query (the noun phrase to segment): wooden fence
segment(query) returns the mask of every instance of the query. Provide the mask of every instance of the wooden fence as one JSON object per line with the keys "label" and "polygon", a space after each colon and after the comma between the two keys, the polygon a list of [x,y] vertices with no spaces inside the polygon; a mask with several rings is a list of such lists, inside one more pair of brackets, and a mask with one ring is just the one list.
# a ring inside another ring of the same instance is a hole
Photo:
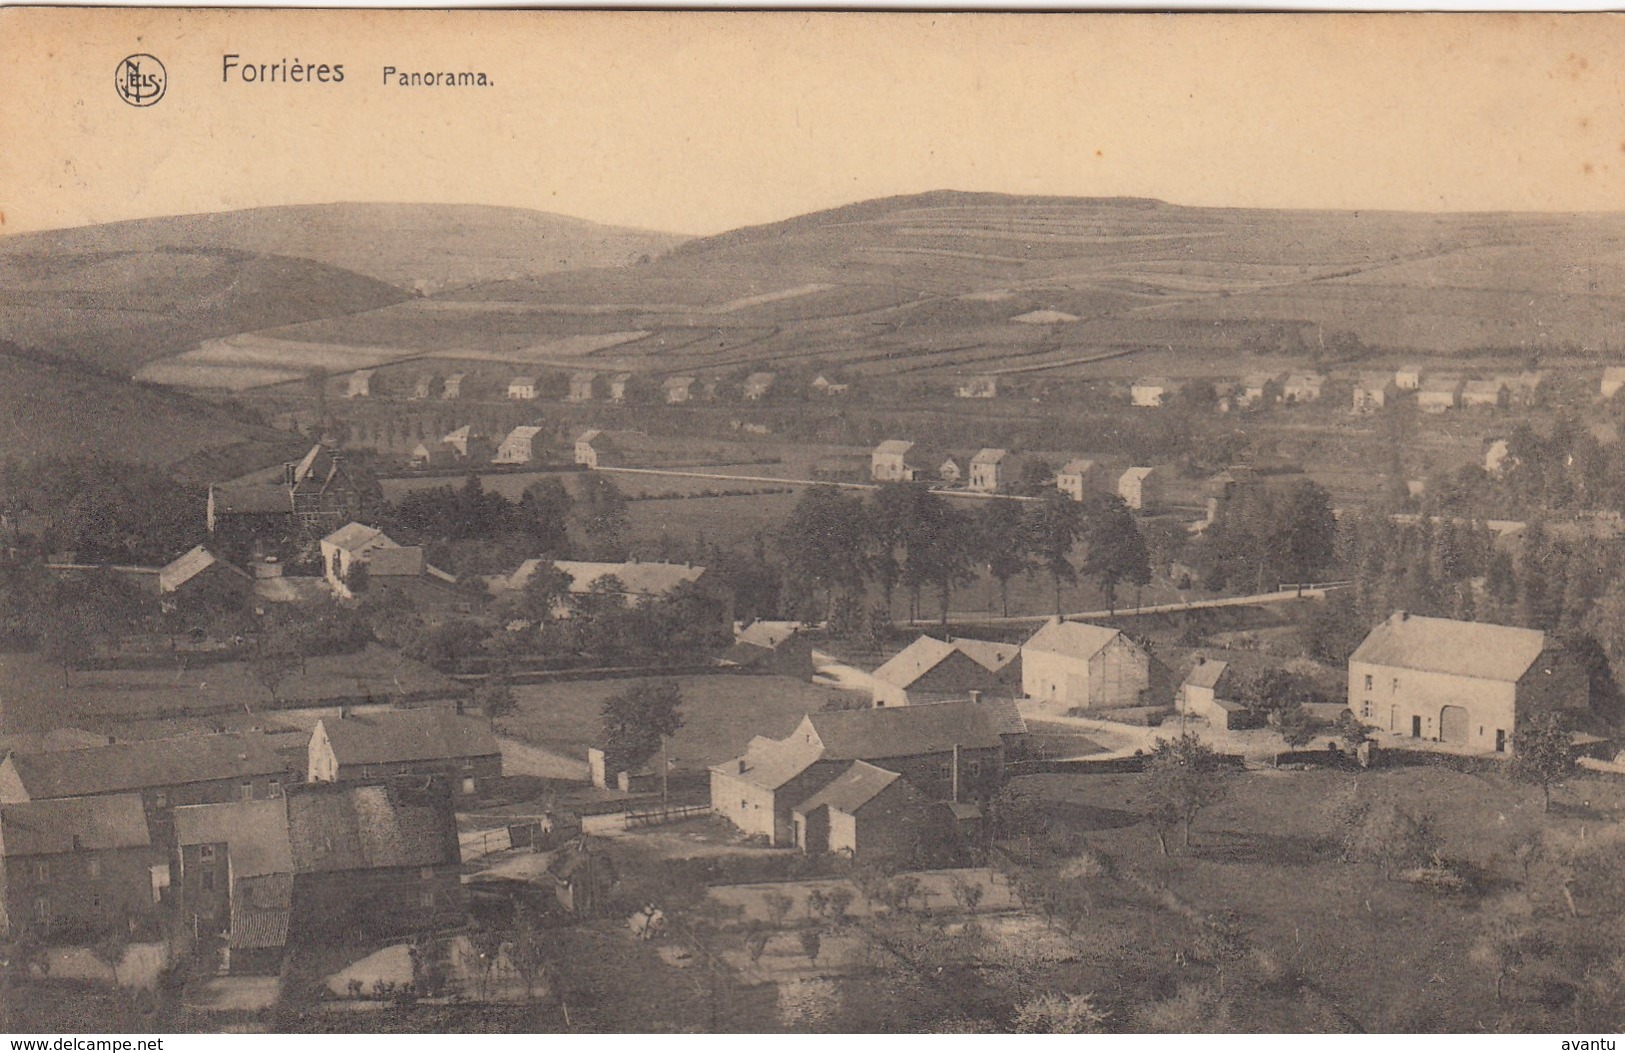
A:
{"label": "wooden fence", "polygon": [[625,812],[624,819],[626,828],[630,828],[661,825],[711,813],[710,804],[691,804],[666,806],[650,809]]}

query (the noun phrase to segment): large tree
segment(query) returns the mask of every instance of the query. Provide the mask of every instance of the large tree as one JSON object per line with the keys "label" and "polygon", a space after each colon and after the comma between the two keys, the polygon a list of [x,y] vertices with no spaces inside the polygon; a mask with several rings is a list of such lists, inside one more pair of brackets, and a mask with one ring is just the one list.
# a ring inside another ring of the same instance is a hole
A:
{"label": "large tree", "polygon": [[1153,819],[1163,853],[1169,854],[1167,829],[1176,825],[1182,829],[1182,845],[1188,848],[1193,824],[1201,811],[1222,797],[1225,785],[1216,753],[1192,732],[1186,731],[1173,740],[1159,738],[1145,766],[1143,777],[1151,797]]}
{"label": "large tree", "polygon": [[1029,536],[1024,527],[1024,510],[1022,504],[1014,501],[996,500],[987,502],[976,512],[975,523],[980,558],[1000,588],[1001,613],[1009,616],[1009,584],[1012,579],[1033,568]]}
{"label": "large tree", "polygon": [[1513,753],[1510,770],[1516,780],[1540,787],[1542,792],[1544,810],[1550,812],[1552,786],[1562,782],[1574,773],[1577,766],[1571,733],[1564,720],[1556,713],[1536,713],[1519,722],[1515,729],[1512,743]]}
{"label": "large tree", "polygon": [[1114,614],[1118,587],[1124,584],[1143,586],[1150,582],[1150,566],[1146,546],[1132,513],[1119,495],[1108,493],[1091,493],[1083,506],[1082,540],[1085,546],[1085,555],[1081,567],[1083,574],[1095,580],[1105,591],[1109,608]]}
{"label": "large tree", "polygon": [[594,559],[613,561],[625,559],[627,554],[627,536],[630,522],[626,498],[609,478],[600,473],[590,472],[582,476],[574,512],[576,521],[586,539],[589,553]]}
{"label": "large tree", "polygon": [[864,581],[865,512],[861,501],[832,486],[814,486],[804,491],[779,534],[779,543],[789,576],[808,588],[824,594],[824,618],[828,618],[837,593],[856,591]]}
{"label": "large tree", "polygon": [[683,725],[680,688],[675,681],[648,681],[636,683],[605,701],[602,713],[602,728],[606,768],[615,772],[636,770],[648,762],[660,748],[663,739],[676,733]]}
{"label": "large tree", "polygon": [[1077,568],[1072,561],[1072,551],[1084,529],[1080,506],[1065,495],[1056,493],[1028,506],[1026,521],[1027,546],[1037,566],[1050,576],[1054,589],[1056,613],[1062,614],[1062,584],[1077,582]]}

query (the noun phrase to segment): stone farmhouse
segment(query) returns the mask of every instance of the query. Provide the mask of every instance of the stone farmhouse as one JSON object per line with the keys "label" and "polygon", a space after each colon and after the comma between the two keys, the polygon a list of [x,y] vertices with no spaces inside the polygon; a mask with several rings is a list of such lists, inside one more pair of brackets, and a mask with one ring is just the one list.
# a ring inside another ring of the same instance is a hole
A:
{"label": "stone farmhouse", "polygon": [[404,775],[432,775],[444,778],[456,798],[476,797],[492,788],[503,774],[500,747],[486,722],[436,707],[346,715],[318,720],[308,744],[308,782],[346,782]]}
{"label": "stone farmhouse", "polygon": [[913,705],[966,697],[974,692],[999,697],[1015,697],[1021,690],[1021,648],[1015,645],[963,639],[946,642],[923,635],[871,673],[873,703],[876,707]]}
{"label": "stone farmhouse", "polygon": [[134,924],[153,913],[159,901],[165,859],[162,847],[154,847],[141,795],[131,793],[0,803],[0,930],[10,937],[24,928],[53,940],[94,939],[103,935],[128,936]]}
{"label": "stone farmhouse", "polygon": [[1083,623],[1052,619],[1021,646],[1023,693],[1047,710],[1063,714],[1073,709],[1082,710],[1135,707],[1146,704],[1151,685],[1151,658],[1142,647],[1115,629]]}

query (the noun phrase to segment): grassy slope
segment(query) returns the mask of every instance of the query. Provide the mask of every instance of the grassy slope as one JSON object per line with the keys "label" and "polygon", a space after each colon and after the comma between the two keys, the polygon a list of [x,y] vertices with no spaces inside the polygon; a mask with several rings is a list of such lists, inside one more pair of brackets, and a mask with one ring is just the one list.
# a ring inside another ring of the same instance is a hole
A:
{"label": "grassy slope", "polygon": [[[1034,199],[944,192],[868,202],[685,243],[645,266],[554,274],[475,286],[448,295],[472,309],[454,313],[424,302],[297,328],[299,338],[367,342],[370,336],[418,334],[423,346],[478,346],[516,321],[471,308],[498,300],[540,333],[654,330],[650,338],[593,357],[602,363],[660,370],[813,359],[884,372],[927,361],[937,370],[971,369],[987,358],[1051,361],[1112,347],[1152,345],[1190,352],[1251,349],[1277,341],[1284,326],[1308,343],[1344,329],[1369,341],[1451,351],[1485,345],[1544,346],[1570,341],[1597,347],[1616,339],[1610,320],[1624,304],[1612,280],[1625,250],[1625,217],[1609,215],[1459,215],[1199,209],[1138,200]],[[1060,327],[1017,325],[1007,319],[1039,307],[1066,311],[1082,319]],[[747,298],[800,289],[814,282],[835,288],[721,308]],[[752,342],[718,352],[730,333]]]}
{"label": "grassy slope", "polygon": [[[250,468],[276,459],[279,434],[236,418],[227,410],[190,397],[75,368],[0,354],[0,447],[5,456],[22,460],[45,456],[92,455],[166,465],[199,456],[206,466],[210,452],[229,447],[250,451],[272,450],[268,455],[249,454]],[[206,472],[182,472],[186,478],[209,478]]]}

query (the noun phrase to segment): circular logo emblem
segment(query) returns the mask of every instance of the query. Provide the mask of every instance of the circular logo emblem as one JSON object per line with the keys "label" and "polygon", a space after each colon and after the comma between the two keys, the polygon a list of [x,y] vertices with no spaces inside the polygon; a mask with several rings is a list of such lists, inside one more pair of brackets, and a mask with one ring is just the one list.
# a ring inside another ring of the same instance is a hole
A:
{"label": "circular logo emblem", "polygon": [[146,54],[133,54],[120,61],[115,73],[115,88],[120,98],[130,106],[143,107],[154,105],[164,96],[167,85],[167,74],[164,66],[156,57]]}

